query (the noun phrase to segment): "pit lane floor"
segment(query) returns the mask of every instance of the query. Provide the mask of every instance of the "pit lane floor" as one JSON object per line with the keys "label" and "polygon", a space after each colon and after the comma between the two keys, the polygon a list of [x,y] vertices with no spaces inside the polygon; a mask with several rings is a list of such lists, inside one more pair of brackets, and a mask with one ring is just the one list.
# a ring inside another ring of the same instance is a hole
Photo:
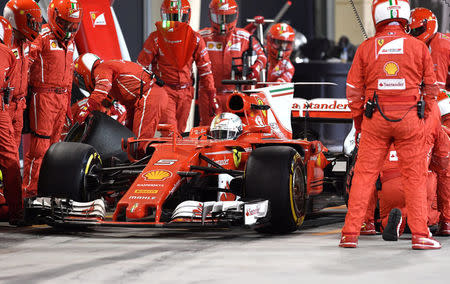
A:
{"label": "pit lane floor", "polygon": [[397,242],[384,242],[380,236],[361,236],[359,249],[338,249],[339,233],[344,220],[345,208],[330,208],[307,219],[302,229],[292,234],[284,236],[264,236],[245,229],[187,230],[113,228],[98,228],[81,231],[63,231],[44,226],[16,228],[0,222],[0,283],[68,283],[85,281],[89,283],[142,283],[295,283],[375,283],[448,283],[448,271],[450,267],[450,238],[436,237],[444,245],[440,251],[414,251],[410,249],[410,235],[405,235]]}

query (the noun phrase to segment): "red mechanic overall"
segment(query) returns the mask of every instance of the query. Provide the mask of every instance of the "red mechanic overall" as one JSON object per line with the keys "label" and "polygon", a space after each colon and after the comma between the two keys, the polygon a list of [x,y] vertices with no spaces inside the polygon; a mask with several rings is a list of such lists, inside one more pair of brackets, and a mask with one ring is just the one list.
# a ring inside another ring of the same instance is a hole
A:
{"label": "red mechanic overall", "polygon": [[272,26],[267,36],[267,49],[269,58],[268,63],[268,75],[267,82],[291,82],[295,71],[295,69],[289,58],[293,49],[293,44],[295,37],[295,32],[292,27],[284,23],[280,23]]}
{"label": "red mechanic overall", "polygon": [[[422,81],[425,85],[425,101],[435,100],[438,90],[434,73],[432,67],[432,61],[427,48],[423,43],[406,34],[399,22],[406,21],[409,17],[409,1],[399,1],[403,6],[407,5],[407,12],[397,11],[400,17],[393,22],[389,17],[381,20],[377,18],[378,13],[373,13],[377,29],[376,35],[362,43],[357,52],[347,79],[347,96],[357,131],[361,131],[361,139],[349,201],[349,210],[346,217],[346,221],[342,230],[341,247],[356,247],[359,233],[373,188],[366,184],[375,184],[392,142],[397,150],[402,171],[403,183],[409,215],[409,224],[414,238],[427,238],[429,234],[427,223],[426,190],[425,186],[426,176],[426,164],[423,148],[416,146],[424,144],[424,121],[418,118],[416,106],[421,94],[419,87]],[[383,112],[391,119],[403,119],[399,122],[390,122],[381,116],[380,111],[375,111],[372,118],[363,118],[364,108],[365,103],[374,96],[375,91],[379,98],[378,102]],[[377,7],[375,3],[384,1],[375,1],[373,12]],[[389,12],[389,7],[381,7]],[[389,5],[386,0],[382,5]]]}
{"label": "red mechanic overall", "polygon": [[[168,101],[167,94],[163,88],[155,84],[149,73],[136,63],[119,60],[110,60],[93,65],[91,77],[96,79],[93,83],[95,87],[88,100],[89,106],[89,110],[97,109],[98,110],[104,109],[105,103],[110,107],[113,100],[116,100],[126,108],[127,121],[132,122],[132,132],[139,138],[153,138],[158,124],[163,112],[166,108]],[[83,59],[76,59],[76,66],[80,66],[79,62]]]}
{"label": "red mechanic overall", "polygon": [[21,177],[18,150],[14,137],[14,131],[9,113],[8,112],[8,106],[4,100],[5,90],[10,84],[10,79],[14,73],[16,61],[14,54],[11,52],[10,48],[3,44],[0,44],[0,123],[0,168],[2,172],[4,185],[4,193],[9,212],[9,222],[12,224],[16,224],[22,217],[23,204],[22,200]]}
{"label": "red mechanic overall", "polygon": [[[183,0],[181,10],[183,15],[182,19],[178,19],[178,1],[165,0],[161,7],[161,17],[164,21],[156,23],[157,30],[150,35],[143,45],[143,49],[139,55],[137,62],[141,65],[152,70],[157,75],[165,82],[165,89],[168,95],[169,100],[161,122],[172,124],[177,126],[178,131],[185,132],[188,117],[191,109],[192,100],[194,96],[192,67],[194,60],[198,69],[199,87],[206,91],[202,94],[199,93],[199,99],[202,100],[202,96],[207,96],[203,100],[214,102],[216,93],[209,55],[205,47],[205,43],[199,34],[191,29],[188,24],[190,19],[190,8],[188,0]],[[213,102],[211,108],[214,113],[216,108]]]}
{"label": "red mechanic overall", "polygon": [[[244,29],[236,28],[238,13],[238,6],[234,0],[212,0],[209,6],[210,12],[211,27],[206,28],[199,31],[201,35],[206,43],[206,48],[209,54],[212,66],[212,71],[217,92],[217,96],[220,112],[227,111],[226,106],[229,94],[233,92],[236,86],[232,85],[222,85],[222,80],[231,78],[232,62],[232,58],[242,58],[242,53],[249,48],[250,42],[250,33]],[[200,86],[199,91],[199,99],[200,125],[209,125],[214,115],[210,110],[211,102],[207,100],[208,96],[203,96],[208,90]],[[257,57],[255,62],[251,67],[251,73],[248,79],[254,79],[259,80],[259,73],[266,66],[267,59],[261,46],[254,40],[252,40],[252,48],[256,51]],[[239,59],[236,64],[242,64]]]}

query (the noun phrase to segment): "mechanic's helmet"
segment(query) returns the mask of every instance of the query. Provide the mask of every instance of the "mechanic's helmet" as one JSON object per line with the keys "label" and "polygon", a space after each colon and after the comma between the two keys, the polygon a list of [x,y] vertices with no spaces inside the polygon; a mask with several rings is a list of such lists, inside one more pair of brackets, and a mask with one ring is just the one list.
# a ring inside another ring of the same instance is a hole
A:
{"label": "mechanic's helmet", "polygon": [[280,60],[288,58],[292,52],[295,38],[295,32],[293,28],[289,25],[285,23],[279,23],[272,26],[267,36],[267,47],[269,56],[274,59]]}
{"label": "mechanic's helmet", "polygon": [[410,5],[408,0],[374,0],[372,8],[372,14],[375,27],[379,27],[383,24],[393,21],[397,21],[406,26],[408,22],[410,15]]}
{"label": "mechanic's helmet", "polygon": [[235,114],[226,112],[216,115],[213,120],[210,127],[210,135],[215,139],[224,139],[231,140],[235,139],[242,133],[243,129],[242,120]]}
{"label": "mechanic's helmet", "polygon": [[102,62],[101,58],[94,54],[90,53],[86,53],[79,56],[74,62],[74,83],[79,87],[91,93],[95,89],[92,73],[94,67]]}
{"label": "mechanic's helmet", "polygon": [[234,30],[236,26],[238,17],[238,6],[234,0],[212,0],[209,6],[210,12],[210,20],[213,28],[216,33],[223,35],[225,35]]}
{"label": "mechanic's helmet", "polygon": [[10,0],[4,8],[3,13],[4,17],[9,21],[13,29],[21,33],[28,40],[32,41],[38,36],[41,29],[42,21],[41,11],[38,5],[35,1],[31,0]]}
{"label": "mechanic's helmet", "polygon": [[[164,21],[177,21],[187,23],[190,23],[191,11],[190,5],[188,0],[164,0],[161,6],[160,12],[161,14],[161,19]],[[181,2],[181,7],[179,7],[179,2]],[[181,21],[180,19],[181,16]]]}
{"label": "mechanic's helmet", "polygon": [[4,44],[10,48],[12,48],[13,44],[13,32],[12,27],[9,21],[5,18],[1,16],[0,17],[0,41]]}
{"label": "mechanic's helmet", "polygon": [[48,10],[48,20],[50,28],[55,35],[59,40],[63,42],[67,42],[74,38],[77,32],[81,25],[82,13],[80,6],[77,0],[52,0],[49,5]]}
{"label": "mechanic's helmet", "polygon": [[438,29],[438,22],[436,16],[429,10],[425,8],[416,8],[411,11],[411,15],[409,21],[410,34],[418,39],[419,39],[426,43],[434,36]]}

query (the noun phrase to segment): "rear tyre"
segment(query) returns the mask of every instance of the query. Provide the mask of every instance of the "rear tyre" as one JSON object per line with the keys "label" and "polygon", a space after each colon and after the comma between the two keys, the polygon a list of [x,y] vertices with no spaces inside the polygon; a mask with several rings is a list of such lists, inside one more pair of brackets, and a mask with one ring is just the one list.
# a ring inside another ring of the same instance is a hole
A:
{"label": "rear tyre", "polygon": [[294,148],[286,146],[269,146],[255,149],[251,154],[246,165],[245,176],[244,196],[248,199],[264,199],[269,200],[270,206],[270,210],[267,222],[264,226],[257,229],[257,231],[268,233],[289,233],[295,231],[302,225],[306,212],[306,206],[307,196],[303,165],[300,154]]}
{"label": "rear tyre", "polygon": [[81,202],[93,201],[96,197],[94,193],[98,183],[88,175],[97,169],[101,169],[101,161],[100,156],[92,146],[85,144],[69,142],[61,142],[52,145],[46,153],[41,166],[38,184],[38,197],[49,197],[66,198]]}

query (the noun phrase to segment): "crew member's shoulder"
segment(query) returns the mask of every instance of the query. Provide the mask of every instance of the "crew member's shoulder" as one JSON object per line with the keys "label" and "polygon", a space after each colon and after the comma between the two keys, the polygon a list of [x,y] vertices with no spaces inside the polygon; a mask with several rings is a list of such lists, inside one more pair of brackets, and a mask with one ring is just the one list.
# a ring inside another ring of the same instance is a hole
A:
{"label": "crew member's shoulder", "polygon": [[250,33],[246,30],[241,28],[235,28],[234,32],[235,34],[240,36],[247,37],[247,38],[250,37]]}

